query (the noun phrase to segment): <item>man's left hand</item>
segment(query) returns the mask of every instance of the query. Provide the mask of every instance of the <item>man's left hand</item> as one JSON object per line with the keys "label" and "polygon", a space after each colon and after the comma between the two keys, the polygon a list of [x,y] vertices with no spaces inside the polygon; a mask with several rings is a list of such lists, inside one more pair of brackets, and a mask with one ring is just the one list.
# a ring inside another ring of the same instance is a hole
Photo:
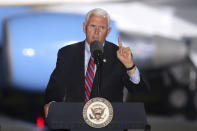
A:
{"label": "man's left hand", "polygon": [[[132,67],[134,65],[132,55],[131,49],[128,47],[126,48],[122,46],[122,40],[121,42],[120,38],[118,38],[119,49],[117,51],[117,56],[119,60],[123,63],[126,68]],[[135,66],[135,68],[129,71],[127,71],[131,74],[133,74],[135,72],[136,68]]]}

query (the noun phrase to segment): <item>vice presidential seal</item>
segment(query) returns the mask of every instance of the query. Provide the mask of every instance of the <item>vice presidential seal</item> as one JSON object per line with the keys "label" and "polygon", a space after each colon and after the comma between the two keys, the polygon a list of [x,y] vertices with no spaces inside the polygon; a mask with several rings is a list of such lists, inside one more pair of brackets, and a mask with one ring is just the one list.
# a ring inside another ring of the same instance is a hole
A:
{"label": "vice presidential seal", "polygon": [[105,98],[95,97],[97,98],[93,98],[88,101],[85,105],[83,109],[83,117],[86,123],[90,126],[94,128],[101,128],[107,126],[111,121],[113,117],[113,108],[111,104],[108,100],[104,99]]}

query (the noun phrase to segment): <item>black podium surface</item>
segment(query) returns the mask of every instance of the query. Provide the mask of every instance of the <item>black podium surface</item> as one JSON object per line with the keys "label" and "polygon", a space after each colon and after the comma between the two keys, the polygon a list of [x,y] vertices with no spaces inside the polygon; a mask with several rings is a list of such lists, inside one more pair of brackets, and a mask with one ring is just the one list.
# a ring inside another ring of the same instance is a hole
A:
{"label": "black podium surface", "polygon": [[83,118],[82,111],[83,111],[83,107],[85,103],[70,103],[56,102],[52,102],[49,109],[48,117],[46,120],[47,123],[49,128],[54,129],[68,129],[75,130],[73,129],[87,130],[97,130],[101,131],[108,130],[114,130],[112,131],[123,129],[145,129],[146,124],[147,126],[147,121],[143,103],[112,103],[114,114],[113,118],[110,124],[103,128],[99,129],[97,129],[93,128],[86,124]]}

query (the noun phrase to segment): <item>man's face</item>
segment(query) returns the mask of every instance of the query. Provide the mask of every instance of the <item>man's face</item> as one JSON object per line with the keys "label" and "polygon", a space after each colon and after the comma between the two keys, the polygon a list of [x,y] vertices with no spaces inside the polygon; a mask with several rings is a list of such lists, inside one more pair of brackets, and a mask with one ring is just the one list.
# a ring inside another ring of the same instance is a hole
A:
{"label": "man's face", "polygon": [[104,18],[106,17],[100,15],[96,15],[92,14],[89,18],[89,21],[87,23],[83,23],[83,30],[86,35],[86,39],[89,44],[95,40],[97,40],[102,43],[104,43],[105,40],[108,34],[109,34],[111,30],[112,29],[108,27],[108,23],[107,18]]}

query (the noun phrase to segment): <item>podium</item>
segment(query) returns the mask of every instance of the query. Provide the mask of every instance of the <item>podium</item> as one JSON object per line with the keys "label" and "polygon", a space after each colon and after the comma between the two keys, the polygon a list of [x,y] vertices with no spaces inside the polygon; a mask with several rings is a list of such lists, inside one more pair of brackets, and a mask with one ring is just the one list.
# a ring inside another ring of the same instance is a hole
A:
{"label": "podium", "polygon": [[113,109],[113,114],[114,112],[113,118],[110,124],[103,128],[95,128],[91,127],[84,122],[82,111],[83,113],[83,107],[85,103],[72,103],[56,102],[52,102],[50,106],[48,114],[48,116],[46,119],[47,124],[50,129],[69,129],[72,131],[122,131],[125,129],[139,129],[147,131],[150,131],[150,127],[147,123],[147,121],[143,103],[112,103]]}

